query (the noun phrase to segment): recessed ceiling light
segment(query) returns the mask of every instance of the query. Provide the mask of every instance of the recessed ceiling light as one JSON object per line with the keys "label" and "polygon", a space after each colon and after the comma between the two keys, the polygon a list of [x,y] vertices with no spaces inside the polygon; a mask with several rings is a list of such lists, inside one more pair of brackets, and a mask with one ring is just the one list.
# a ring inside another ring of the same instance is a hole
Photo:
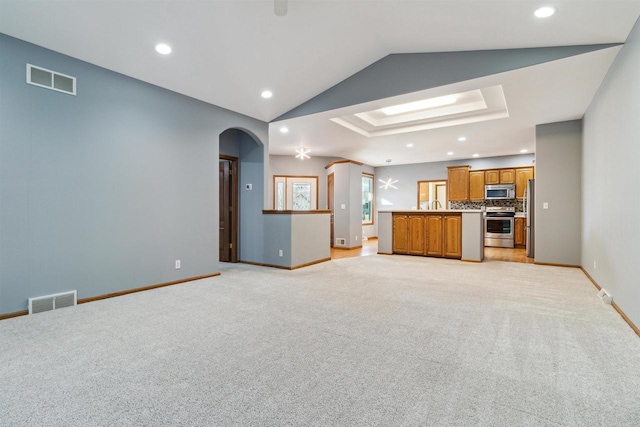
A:
{"label": "recessed ceiling light", "polygon": [[446,153],[448,154],[447,155],[451,156],[452,155],[455,153],[451,151]]}
{"label": "recessed ceiling light", "polygon": [[463,142],[467,140],[467,138],[465,137],[460,137],[459,136],[458,141]]}
{"label": "recessed ceiling light", "polygon": [[280,132],[284,134],[288,133],[289,131],[289,129],[285,126],[284,126],[280,128]]}
{"label": "recessed ceiling light", "polygon": [[261,94],[262,97],[266,99],[270,98],[274,95],[273,94],[272,92],[268,90],[264,90]]}
{"label": "recessed ceiling light", "polygon": [[555,8],[551,7],[541,7],[534,12],[535,16],[539,18],[546,18],[551,16],[555,14],[556,10]]}
{"label": "recessed ceiling light", "polygon": [[406,146],[410,148],[415,146],[413,145],[415,144],[410,143],[406,145]]}
{"label": "recessed ceiling light", "polygon": [[155,46],[155,50],[159,53],[163,55],[167,55],[171,53],[172,49],[169,45],[162,43],[160,43]]}
{"label": "recessed ceiling light", "polygon": [[471,156],[475,158],[479,157],[479,154],[476,153]]}
{"label": "recessed ceiling light", "polygon": [[529,151],[526,149],[522,149],[521,148],[520,153],[526,153]]}
{"label": "recessed ceiling light", "polygon": [[448,95],[409,103],[383,108],[380,110],[387,115],[394,115],[399,114],[431,108],[443,106],[452,104],[456,102],[456,97],[452,95]]}

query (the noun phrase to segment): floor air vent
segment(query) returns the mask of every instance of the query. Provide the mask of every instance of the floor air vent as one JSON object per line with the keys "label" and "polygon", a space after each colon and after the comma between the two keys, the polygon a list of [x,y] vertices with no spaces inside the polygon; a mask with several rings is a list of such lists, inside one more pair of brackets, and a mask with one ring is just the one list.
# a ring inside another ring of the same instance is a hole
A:
{"label": "floor air vent", "polygon": [[72,291],[33,298],[29,298],[29,314],[33,314],[76,305],[77,303],[77,291]]}
{"label": "floor air vent", "polygon": [[76,78],[43,68],[35,66],[31,64],[27,64],[27,83],[33,85],[76,96]]}

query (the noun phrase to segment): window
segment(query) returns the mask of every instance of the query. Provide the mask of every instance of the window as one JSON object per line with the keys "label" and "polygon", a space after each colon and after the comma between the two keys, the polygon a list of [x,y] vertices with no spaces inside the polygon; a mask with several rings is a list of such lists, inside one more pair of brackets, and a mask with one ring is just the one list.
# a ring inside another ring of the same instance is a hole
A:
{"label": "window", "polygon": [[374,176],[370,174],[362,174],[362,224],[370,225],[374,223],[374,211],[373,207],[374,191]]}
{"label": "window", "polygon": [[274,209],[279,210],[316,210],[318,202],[318,176],[274,176]]}

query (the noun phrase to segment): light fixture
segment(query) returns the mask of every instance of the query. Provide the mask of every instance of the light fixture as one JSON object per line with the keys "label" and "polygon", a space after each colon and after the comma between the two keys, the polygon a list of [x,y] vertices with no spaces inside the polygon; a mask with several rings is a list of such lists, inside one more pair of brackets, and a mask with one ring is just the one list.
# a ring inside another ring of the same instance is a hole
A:
{"label": "light fixture", "polygon": [[406,146],[410,148],[415,146],[413,145],[415,144],[410,143],[406,145]]}
{"label": "light fixture", "polygon": [[399,105],[382,108],[381,111],[387,115],[394,115],[437,107],[454,104],[457,100],[456,97],[452,95],[446,95],[448,96],[443,96]]}
{"label": "light fixture", "polygon": [[480,154],[476,153],[471,156],[475,158],[479,157],[479,155]]}
{"label": "light fixture", "polygon": [[467,140],[467,138],[465,137],[459,137],[458,140],[459,142],[463,142]]}
{"label": "light fixture", "polygon": [[298,153],[295,157],[300,159],[303,160],[306,158],[310,158],[311,157],[307,154],[311,151],[310,150],[303,148],[299,148],[301,149],[296,149],[296,153]]}
{"label": "light fixture", "polygon": [[[398,188],[392,184],[394,184],[398,182],[398,180],[392,180],[392,179],[389,174],[389,170],[388,173],[387,181],[380,179],[378,180],[383,184],[378,188],[388,190],[386,189],[392,188],[396,189]],[[392,160],[393,159],[387,159],[386,161],[387,163],[388,168],[389,167]]]}
{"label": "light fixture", "polygon": [[555,14],[556,10],[555,8],[546,6],[538,9],[534,12],[535,16],[539,18],[546,18],[551,16]]}
{"label": "light fixture", "polygon": [[155,46],[155,50],[159,53],[163,55],[167,55],[171,53],[172,49],[169,45],[162,43],[160,43]]}
{"label": "light fixture", "polygon": [[280,132],[284,134],[288,133],[289,131],[289,129],[285,126],[284,126],[280,128]]}
{"label": "light fixture", "polygon": [[446,153],[448,154],[447,155],[451,156],[452,154],[453,156],[454,152],[450,151]]}
{"label": "light fixture", "polygon": [[521,148],[520,153],[526,153],[529,151],[526,149],[522,149]]}
{"label": "light fixture", "polygon": [[261,94],[262,97],[266,99],[268,99],[272,97],[273,95],[273,93],[269,90],[264,90]]}

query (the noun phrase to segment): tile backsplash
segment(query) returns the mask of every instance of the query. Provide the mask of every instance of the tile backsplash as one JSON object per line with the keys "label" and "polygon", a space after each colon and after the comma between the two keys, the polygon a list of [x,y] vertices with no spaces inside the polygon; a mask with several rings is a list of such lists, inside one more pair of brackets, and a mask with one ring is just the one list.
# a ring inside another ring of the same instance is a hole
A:
{"label": "tile backsplash", "polygon": [[450,202],[450,209],[481,209],[483,206],[488,207],[515,207],[517,212],[523,212],[523,200],[486,200],[482,201],[474,201],[454,202]]}

